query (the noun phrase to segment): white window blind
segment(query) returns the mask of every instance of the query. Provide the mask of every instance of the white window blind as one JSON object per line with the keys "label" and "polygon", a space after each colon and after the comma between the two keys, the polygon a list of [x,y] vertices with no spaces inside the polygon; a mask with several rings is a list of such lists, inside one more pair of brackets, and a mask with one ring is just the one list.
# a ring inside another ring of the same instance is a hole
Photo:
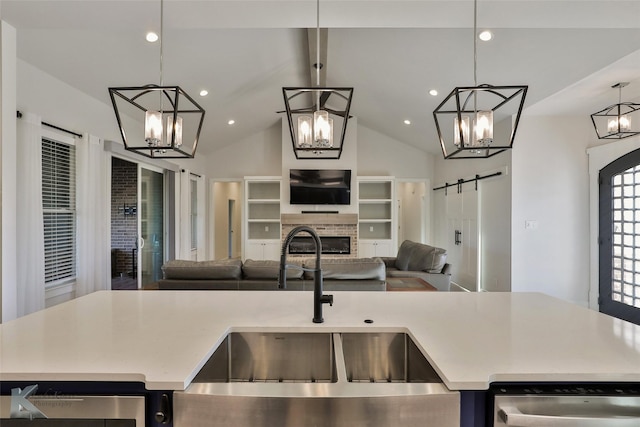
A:
{"label": "white window blind", "polygon": [[44,224],[45,283],[50,284],[75,277],[76,273],[76,205],[75,150],[74,146],[44,138],[42,142],[42,192]]}

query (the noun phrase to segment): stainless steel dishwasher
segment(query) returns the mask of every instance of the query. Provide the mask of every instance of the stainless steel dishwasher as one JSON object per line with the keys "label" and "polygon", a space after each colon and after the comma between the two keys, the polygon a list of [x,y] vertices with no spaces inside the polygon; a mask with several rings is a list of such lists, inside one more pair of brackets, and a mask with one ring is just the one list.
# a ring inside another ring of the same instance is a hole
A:
{"label": "stainless steel dishwasher", "polygon": [[571,384],[557,385],[542,384],[523,386],[510,385],[493,387],[493,421],[491,425],[496,427],[640,427],[640,384],[597,384]]}
{"label": "stainless steel dishwasher", "polygon": [[145,427],[145,396],[139,396],[57,395],[40,395],[23,398],[2,395],[0,399],[0,426],[5,427],[21,426],[40,427],[102,427],[106,426],[115,427]]}

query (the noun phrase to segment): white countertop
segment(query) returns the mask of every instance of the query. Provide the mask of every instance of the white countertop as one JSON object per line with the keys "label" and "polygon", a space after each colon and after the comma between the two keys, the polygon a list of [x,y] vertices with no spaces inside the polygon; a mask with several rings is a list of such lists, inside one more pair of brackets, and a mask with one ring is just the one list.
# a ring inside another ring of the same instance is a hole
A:
{"label": "white countertop", "polygon": [[[640,327],[542,294],[524,293],[368,292],[334,292],[334,307],[324,306],[325,324],[312,324],[313,292],[271,291],[102,291],[0,325],[0,381],[22,380],[45,381],[143,381],[149,390],[182,390],[186,387],[228,332],[253,330],[304,331],[402,330],[410,332],[450,390],[482,390],[495,381],[640,381]],[[364,324],[365,318],[374,320],[374,324]]]}

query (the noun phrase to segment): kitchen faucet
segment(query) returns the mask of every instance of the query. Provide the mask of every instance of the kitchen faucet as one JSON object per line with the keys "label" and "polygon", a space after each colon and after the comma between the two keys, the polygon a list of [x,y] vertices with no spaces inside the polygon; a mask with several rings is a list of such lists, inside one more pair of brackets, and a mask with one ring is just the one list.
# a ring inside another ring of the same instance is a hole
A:
{"label": "kitchen faucet", "polygon": [[333,295],[323,295],[323,282],[321,266],[321,244],[320,239],[315,231],[310,227],[304,225],[296,227],[289,232],[283,243],[281,254],[278,285],[280,289],[286,289],[286,269],[294,267],[286,264],[287,251],[290,243],[295,236],[300,232],[305,232],[312,236],[315,246],[315,252],[316,256],[315,269],[306,271],[314,271],[314,310],[313,323],[323,323],[322,304],[328,303],[331,307],[333,303]]}

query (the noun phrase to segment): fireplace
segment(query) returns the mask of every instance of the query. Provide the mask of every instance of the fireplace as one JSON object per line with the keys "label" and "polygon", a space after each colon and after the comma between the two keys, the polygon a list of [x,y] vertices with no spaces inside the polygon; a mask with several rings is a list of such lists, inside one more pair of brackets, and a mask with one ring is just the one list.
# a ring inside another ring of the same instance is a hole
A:
{"label": "fireplace", "polygon": [[[351,253],[351,238],[348,236],[319,236],[321,243],[321,254],[338,254],[342,255]],[[288,252],[290,254],[302,255],[303,254],[315,254],[315,245],[312,236],[294,236],[289,245]]]}
{"label": "fireplace", "polygon": [[[295,227],[305,225],[314,229],[321,240],[323,259],[358,258],[358,238],[357,234],[358,214],[339,214],[319,212],[317,213],[291,214],[282,214],[281,218],[282,228],[282,242]],[[301,233],[295,236],[289,247],[289,254],[291,258],[306,258],[315,253],[315,248],[311,237],[305,233]],[[301,244],[292,244],[297,240]]]}

